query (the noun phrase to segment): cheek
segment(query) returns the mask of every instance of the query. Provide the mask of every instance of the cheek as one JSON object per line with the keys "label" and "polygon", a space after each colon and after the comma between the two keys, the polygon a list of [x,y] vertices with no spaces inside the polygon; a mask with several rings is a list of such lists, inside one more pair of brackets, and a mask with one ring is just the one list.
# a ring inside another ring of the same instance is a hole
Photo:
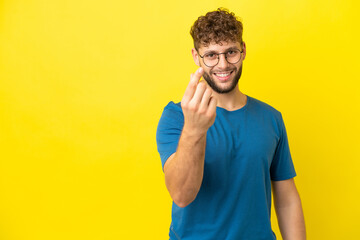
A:
{"label": "cheek", "polygon": [[203,73],[209,75],[207,76],[212,76],[213,75],[213,71],[211,69],[206,71]]}
{"label": "cheek", "polygon": [[212,78],[211,73],[207,72],[204,72],[203,77],[205,79],[208,81],[212,81]]}

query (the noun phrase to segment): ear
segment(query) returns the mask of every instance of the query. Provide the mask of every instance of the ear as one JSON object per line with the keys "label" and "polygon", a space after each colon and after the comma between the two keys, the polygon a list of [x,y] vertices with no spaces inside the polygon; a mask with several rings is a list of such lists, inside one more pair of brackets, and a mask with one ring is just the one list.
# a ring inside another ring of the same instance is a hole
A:
{"label": "ear", "polygon": [[242,49],[243,51],[242,56],[242,60],[244,60],[246,56],[246,45],[244,41],[243,44]]}
{"label": "ear", "polygon": [[198,53],[195,48],[191,48],[193,49],[191,50],[194,61],[196,65],[200,67],[199,56],[198,58]]}

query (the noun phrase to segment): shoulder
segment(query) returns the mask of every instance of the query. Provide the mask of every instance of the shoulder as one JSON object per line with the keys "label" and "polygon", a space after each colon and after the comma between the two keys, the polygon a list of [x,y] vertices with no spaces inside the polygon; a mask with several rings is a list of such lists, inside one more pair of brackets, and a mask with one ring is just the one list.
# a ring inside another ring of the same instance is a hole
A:
{"label": "shoulder", "polygon": [[165,110],[168,111],[175,111],[183,113],[182,112],[181,104],[180,102],[176,103],[175,103],[172,101],[170,101],[164,108],[164,112]]}
{"label": "shoulder", "polygon": [[248,101],[250,101],[249,106],[250,104],[249,108],[255,111],[259,112],[263,114],[272,116],[276,118],[282,118],[281,113],[281,112],[272,106],[265,102],[257,99],[253,97],[248,96]]}
{"label": "shoulder", "polygon": [[183,118],[183,114],[180,101],[179,103],[175,103],[172,101],[170,101],[164,108],[163,113],[163,117],[168,117],[178,119],[180,118],[181,119]]}
{"label": "shoulder", "polygon": [[283,118],[281,112],[272,106],[267,103],[263,101],[261,101],[255,98],[250,97],[250,103],[249,110],[251,113],[251,115],[257,119],[261,119],[264,121],[271,123],[272,126],[276,128],[279,133],[283,132],[284,125]]}
{"label": "shoulder", "polygon": [[182,123],[184,120],[183,112],[182,111],[181,104],[179,103],[175,103],[172,101],[171,101],[164,107],[159,124],[175,124]]}

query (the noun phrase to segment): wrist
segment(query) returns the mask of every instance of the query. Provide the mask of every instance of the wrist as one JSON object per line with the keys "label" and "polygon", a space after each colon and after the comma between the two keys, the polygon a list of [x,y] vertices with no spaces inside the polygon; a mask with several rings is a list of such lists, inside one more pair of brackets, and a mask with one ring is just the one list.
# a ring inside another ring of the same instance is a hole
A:
{"label": "wrist", "polygon": [[202,130],[196,129],[189,127],[185,124],[182,131],[182,135],[183,139],[187,142],[191,144],[194,144],[204,139],[206,139],[207,130]]}

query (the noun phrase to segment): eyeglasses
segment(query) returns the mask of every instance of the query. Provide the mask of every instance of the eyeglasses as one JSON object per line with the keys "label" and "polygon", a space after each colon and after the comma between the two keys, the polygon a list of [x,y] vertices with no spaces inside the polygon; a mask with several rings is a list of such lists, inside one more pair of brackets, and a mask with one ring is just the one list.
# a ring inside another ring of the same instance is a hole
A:
{"label": "eyeglasses", "polygon": [[212,67],[216,66],[219,62],[220,57],[219,56],[224,53],[226,61],[231,64],[235,64],[239,62],[241,57],[241,53],[243,53],[243,50],[241,51],[237,49],[233,49],[231,50],[226,51],[228,52],[220,53],[215,53],[213,52],[207,53],[202,56],[199,53],[199,55],[203,60],[204,64],[208,67]]}

